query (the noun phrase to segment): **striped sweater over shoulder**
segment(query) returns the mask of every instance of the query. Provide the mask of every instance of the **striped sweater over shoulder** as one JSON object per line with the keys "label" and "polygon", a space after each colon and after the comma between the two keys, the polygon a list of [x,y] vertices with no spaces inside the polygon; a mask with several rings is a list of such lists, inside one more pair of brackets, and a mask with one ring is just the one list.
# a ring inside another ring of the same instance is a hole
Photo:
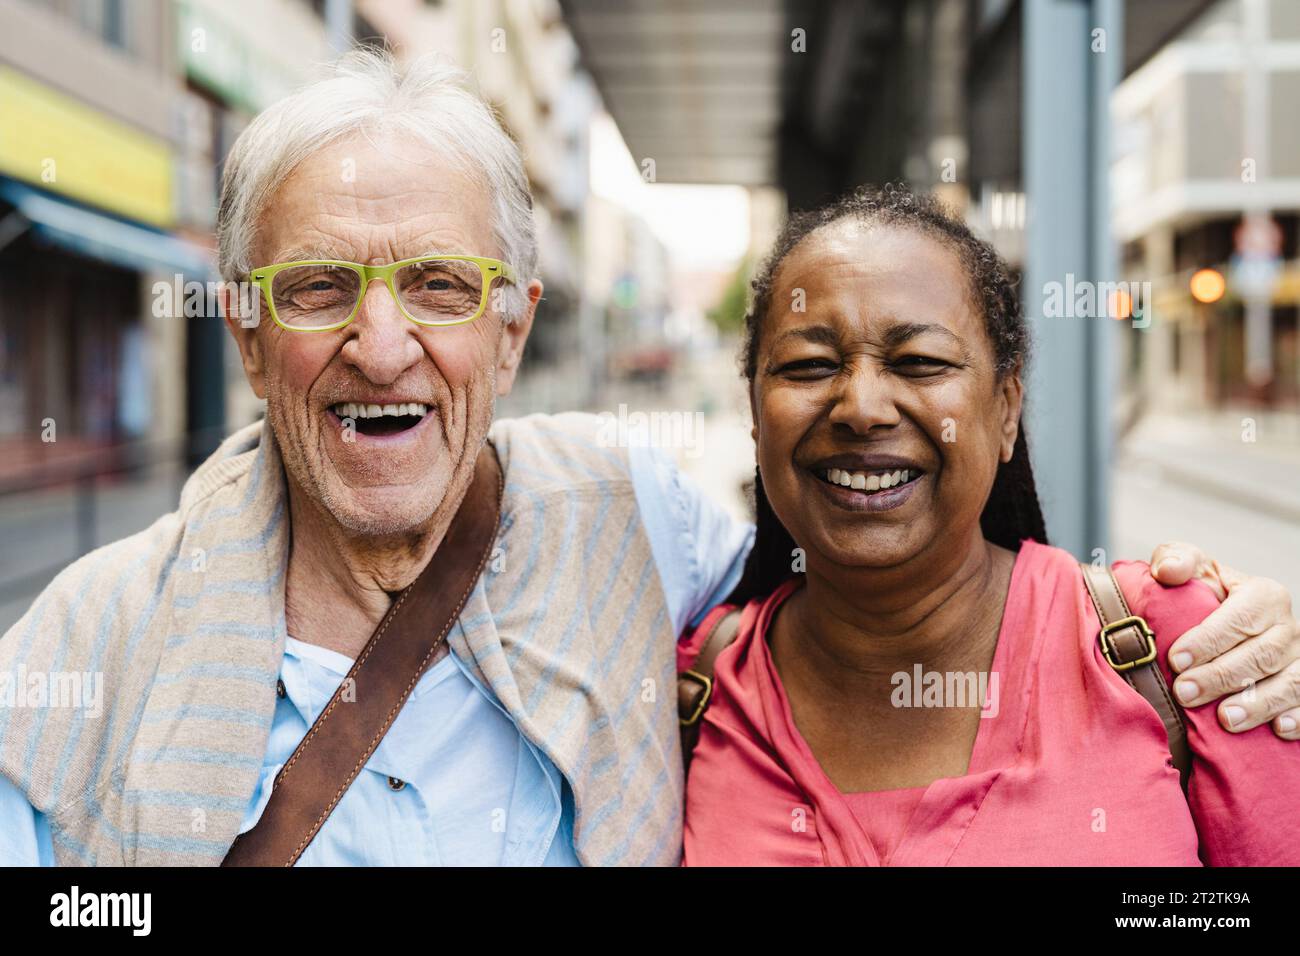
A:
{"label": "striped sweater over shoulder", "polygon": [[[264,419],[233,434],[187,481],[177,508],[140,533],[93,551],[63,570],[0,641],[0,674],[87,675],[102,688],[99,706],[0,707],[0,768],[50,821],[57,863],[92,865],[217,865],[233,841],[260,773],[275,704],[275,685],[285,647],[284,584],[290,538],[283,466],[269,424]],[[506,475],[502,521],[492,560],[448,638],[452,649],[493,692],[523,733],[555,763],[574,789],[576,850],[585,865],[673,865],[680,857],[682,778],[676,731],[674,633],[629,473],[626,449],[605,447],[594,415],[568,414],[497,421],[491,433]]]}

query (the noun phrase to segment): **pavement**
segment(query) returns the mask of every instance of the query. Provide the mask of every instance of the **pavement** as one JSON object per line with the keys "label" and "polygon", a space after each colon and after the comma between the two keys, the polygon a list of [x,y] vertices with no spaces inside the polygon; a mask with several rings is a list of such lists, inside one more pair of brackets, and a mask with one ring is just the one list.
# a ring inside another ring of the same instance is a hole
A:
{"label": "pavement", "polygon": [[1147,416],[1118,444],[1112,480],[1111,556],[1149,558],[1152,547],[1164,540],[1185,540],[1196,544],[1212,556],[1242,571],[1272,577],[1284,583],[1300,606],[1300,415],[1242,410],[1228,410],[1209,413]]}

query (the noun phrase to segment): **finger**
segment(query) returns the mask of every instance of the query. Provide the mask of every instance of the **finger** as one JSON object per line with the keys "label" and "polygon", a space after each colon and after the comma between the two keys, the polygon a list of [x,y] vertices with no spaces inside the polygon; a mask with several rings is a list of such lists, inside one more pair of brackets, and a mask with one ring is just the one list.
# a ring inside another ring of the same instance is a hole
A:
{"label": "finger", "polygon": [[1276,735],[1286,740],[1300,740],[1300,708],[1295,708],[1277,717],[1273,722],[1273,728]]}
{"label": "finger", "polygon": [[1266,723],[1300,705],[1300,664],[1294,663],[1280,673],[1251,684],[1244,690],[1221,701],[1218,707],[1218,714],[1221,725],[1230,732],[1239,733],[1252,729]]}
{"label": "finger", "polygon": [[1177,673],[1205,664],[1248,639],[1267,630],[1269,626],[1286,620],[1286,615],[1277,603],[1278,597],[1268,585],[1272,583],[1265,579],[1249,579],[1236,587],[1210,615],[1177,638],[1170,647],[1167,657],[1171,668]]}
{"label": "finger", "polygon": [[1191,579],[1197,571],[1199,565],[1207,560],[1204,554],[1194,545],[1181,542],[1171,542],[1158,545],[1153,552],[1150,564],[1152,576],[1163,585],[1170,586],[1177,586]]}
{"label": "finger", "polygon": [[1174,693],[1184,706],[1195,707],[1244,690],[1268,677],[1278,674],[1289,664],[1292,651],[1290,627],[1276,624],[1254,639],[1238,644],[1215,658],[1183,672],[1175,679]]}

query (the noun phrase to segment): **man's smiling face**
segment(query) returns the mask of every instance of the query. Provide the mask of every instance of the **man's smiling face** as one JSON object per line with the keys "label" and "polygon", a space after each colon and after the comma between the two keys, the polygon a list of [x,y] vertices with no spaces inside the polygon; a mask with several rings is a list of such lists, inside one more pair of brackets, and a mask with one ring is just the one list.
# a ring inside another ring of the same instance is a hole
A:
{"label": "man's smiling face", "polygon": [[[265,307],[256,330],[233,326],[253,389],[267,401],[267,414],[281,450],[289,480],[351,532],[378,535],[408,532],[427,522],[451,489],[464,487],[492,419],[496,395],[508,393],[529,323],[507,326],[490,295],[486,312],[470,324],[439,328],[417,326],[402,314],[385,284],[375,280],[366,291],[358,315],[343,329],[325,332],[287,331],[269,320]],[[435,252],[498,257],[487,186],[426,145],[396,134],[375,132],[346,138],[313,154],[273,194],[259,220],[252,254],[254,267],[302,258],[329,258],[376,265]],[[425,414],[400,421],[403,428],[356,419],[355,429],[334,409],[339,403],[421,405]]]}

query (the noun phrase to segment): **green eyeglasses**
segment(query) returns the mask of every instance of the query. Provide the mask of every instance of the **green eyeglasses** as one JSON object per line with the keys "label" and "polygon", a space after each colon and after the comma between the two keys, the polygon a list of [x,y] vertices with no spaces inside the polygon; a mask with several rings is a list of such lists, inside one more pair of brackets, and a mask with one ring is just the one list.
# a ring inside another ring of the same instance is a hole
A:
{"label": "green eyeglasses", "polygon": [[285,329],[296,331],[331,331],[344,327],[355,318],[371,280],[383,279],[405,317],[422,326],[435,327],[459,325],[475,321],[485,310],[492,281],[499,277],[512,284],[516,278],[509,264],[487,257],[433,254],[376,266],[337,260],[300,260],[275,264],[252,270],[248,279],[260,289],[275,322]]}

